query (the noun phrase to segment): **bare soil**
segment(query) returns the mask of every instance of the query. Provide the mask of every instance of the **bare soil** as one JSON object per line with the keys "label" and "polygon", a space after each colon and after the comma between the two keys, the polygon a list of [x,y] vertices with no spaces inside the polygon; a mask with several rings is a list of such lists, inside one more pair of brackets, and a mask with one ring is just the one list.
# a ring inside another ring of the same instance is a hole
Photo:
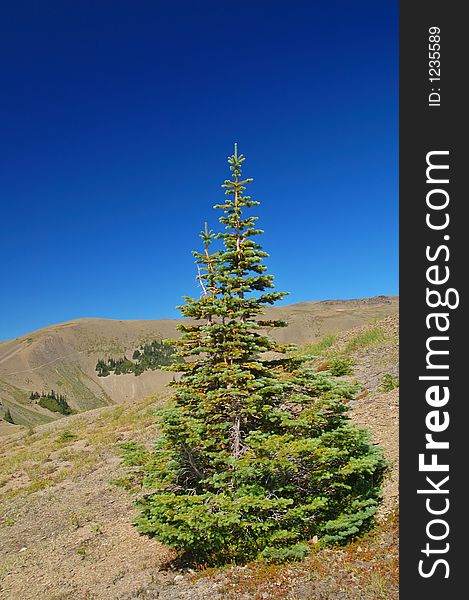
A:
{"label": "bare soil", "polygon": [[[137,377],[133,374],[98,377],[95,368],[98,358],[132,356],[134,350],[143,343],[157,339],[173,338],[178,335],[176,328],[180,320],[173,319],[124,321],[101,319],[77,319],[73,321],[50,326],[18,338],[0,343],[0,436],[9,434],[14,426],[1,420],[8,408],[16,424],[36,426],[63,416],[42,408],[30,398],[31,392],[55,389],[65,395],[72,409],[82,412],[108,405],[142,400],[149,395],[162,392],[172,375],[159,370],[145,372]],[[266,309],[265,318],[285,319],[289,324],[288,328],[273,329],[268,333],[281,342],[301,344],[319,338],[328,333],[335,333],[368,324],[373,320],[398,313],[398,301],[396,297],[379,296],[373,298],[308,302]]]}
{"label": "bare soil", "polygon": [[[397,374],[397,315],[379,322],[387,337],[378,344],[356,348],[351,354],[354,365],[350,379],[359,381],[363,388],[352,405],[351,416],[354,421],[370,430],[374,442],[382,446],[391,466],[386,484],[378,529],[343,549],[319,551],[300,564],[282,566],[252,565],[199,572],[176,568],[171,551],[149,537],[139,535],[131,523],[135,512],[132,495],[111,482],[125,475],[118,454],[118,442],[137,438],[147,443],[156,437],[152,413],[162,400],[155,398],[119,406],[101,408],[37,427],[33,432],[22,429],[3,439],[0,452],[0,600],[128,600],[142,598],[165,600],[234,598],[320,600],[393,600],[398,598],[397,518],[398,484],[398,388],[384,393],[380,388],[385,373]],[[340,352],[369,325],[339,335],[332,351]]]}

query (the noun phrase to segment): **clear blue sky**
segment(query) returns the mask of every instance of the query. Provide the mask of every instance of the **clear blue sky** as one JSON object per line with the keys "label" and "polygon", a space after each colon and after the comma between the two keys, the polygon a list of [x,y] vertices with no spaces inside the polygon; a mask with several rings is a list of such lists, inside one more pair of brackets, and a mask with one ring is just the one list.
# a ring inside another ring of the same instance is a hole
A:
{"label": "clear blue sky", "polygon": [[254,177],[250,195],[261,201],[259,225],[267,231],[261,241],[271,256],[268,264],[279,289],[292,292],[285,303],[332,298],[349,298],[398,293],[397,255],[398,235],[398,12],[396,0],[249,1],[51,0],[44,2],[3,2],[0,9],[0,46],[2,65],[0,164],[1,250],[0,339],[7,339],[50,324],[79,317],[103,317],[125,319],[176,317],[182,294],[198,294],[191,250],[198,247],[198,233],[206,220],[215,228],[218,215],[211,207],[224,196],[219,184],[229,175],[225,161],[235,140],[247,158],[245,175]]}

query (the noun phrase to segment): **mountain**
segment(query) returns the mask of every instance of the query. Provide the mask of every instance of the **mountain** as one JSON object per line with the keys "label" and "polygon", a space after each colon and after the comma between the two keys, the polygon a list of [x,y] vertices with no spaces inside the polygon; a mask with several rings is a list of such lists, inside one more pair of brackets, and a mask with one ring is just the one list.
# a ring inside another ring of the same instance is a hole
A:
{"label": "mountain", "polygon": [[[390,468],[386,478],[377,527],[347,546],[313,551],[310,557],[300,562],[275,565],[260,563],[194,572],[181,562],[173,563],[174,554],[153,538],[139,534],[132,524],[139,489],[133,493],[129,474],[133,470],[122,463],[119,446],[124,442],[137,441],[151,449],[158,435],[154,413],[166,401],[159,395],[118,405],[106,406],[37,426],[33,430],[20,427],[13,433],[0,439],[0,600],[134,600],[141,598],[152,600],[235,600],[245,598],[293,599],[392,600],[399,598],[398,579],[398,437],[399,397],[398,362],[398,314],[393,314],[375,322],[375,312],[394,312],[397,303],[391,299],[389,303],[374,301],[345,305],[347,314],[357,320],[370,319],[369,323],[339,333],[330,345],[318,344],[314,351],[321,356],[313,363],[320,369],[332,357],[340,356],[350,360],[353,371],[344,377],[360,383],[361,388],[350,404],[350,417],[354,423],[369,430],[374,443],[382,447]],[[334,308],[344,308],[344,303],[320,304],[314,303],[307,314],[326,315],[325,323],[333,322]],[[293,315],[296,307],[284,307],[285,311]]]}
{"label": "mountain", "polygon": [[[161,393],[172,378],[172,374],[161,370],[147,371],[140,375],[128,374],[98,377],[95,367],[99,358],[131,356],[136,348],[145,342],[175,337],[178,320],[139,320],[78,319],[46,327],[30,334],[0,343],[0,418],[9,410],[14,424],[32,426],[62,418],[61,414],[39,406],[36,401],[30,399],[31,392],[48,392],[52,389],[65,396],[73,412],[81,412],[109,405],[141,400],[151,394]],[[264,317],[284,319],[289,322],[289,327],[270,331],[271,335],[281,342],[301,344],[317,340],[327,334],[340,332],[398,313],[398,297],[378,296],[372,298],[349,300],[328,300],[316,302],[305,302],[268,309]],[[16,426],[0,420],[0,435],[13,430]]]}

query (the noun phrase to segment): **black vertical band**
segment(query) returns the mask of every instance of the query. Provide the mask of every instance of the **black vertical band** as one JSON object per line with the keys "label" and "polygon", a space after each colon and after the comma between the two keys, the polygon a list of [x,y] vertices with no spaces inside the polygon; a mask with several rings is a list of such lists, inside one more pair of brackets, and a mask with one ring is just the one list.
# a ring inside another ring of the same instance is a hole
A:
{"label": "black vertical band", "polygon": [[466,304],[469,255],[465,242],[469,237],[464,218],[469,200],[467,189],[467,107],[463,90],[468,88],[468,26],[462,15],[463,3],[430,1],[423,2],[401,2],[400,29],[400,276],[401,318],[400,354],[401,372],[401,428],[400,443],[401,465],[401,599],[406,600],[421,592],[426,600],[457,597],[465,589],[469,500],[466,488],[469,454],[469,392],[465,374],[469,372],[468,333]]}

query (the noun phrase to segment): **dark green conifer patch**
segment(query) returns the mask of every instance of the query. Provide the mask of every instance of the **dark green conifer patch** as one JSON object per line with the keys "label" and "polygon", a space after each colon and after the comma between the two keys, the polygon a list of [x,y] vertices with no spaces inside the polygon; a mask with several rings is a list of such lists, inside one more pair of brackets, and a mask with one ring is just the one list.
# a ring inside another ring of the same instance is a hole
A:
{"label": "dark green conifer patch", "polygon": [[42,392],[40,395],[39,392],[31,392],[30,396],[30,400],[35,401],[40,406],[53,412],[58,412],[64,415],[71,415],[72,410],[68,403],[65,395],[57,393],[53,390],[49,392]]}
{"label": "dark green conifer patch", "polygon": [[160,369],[174,363],[174,347],[162,340],[155,340],[151,342],[143,344],[133,352],[132,361],[125,356],[115,359],[111,357],[106,359],[99,359],[96,365],[96,369],[98,376],[105,377],[112,373],[118,375],[128,373],[133,373],[137,376],[148,370]]}
{"label": "dark green conifer patch", "polygon": [[4,421],[5,421],[11,424],[15,424],[9,408],[7,408],[3,417]]}

